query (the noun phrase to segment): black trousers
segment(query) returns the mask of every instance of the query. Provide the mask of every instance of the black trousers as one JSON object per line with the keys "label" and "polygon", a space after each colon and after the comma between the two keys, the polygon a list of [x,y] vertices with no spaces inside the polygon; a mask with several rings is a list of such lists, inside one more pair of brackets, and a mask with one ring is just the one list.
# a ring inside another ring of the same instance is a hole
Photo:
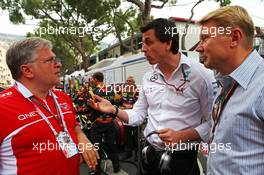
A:
{"label": "black trousers", "polygon": [[125,150],[127,151],[131,151],[136,148],[137,150],[138,142],[138,127],[131,126],[125,125]]}
{"label": "black trousers", "polygon": [[116,141],[117,134],[114,122],[107,123],[103,124],[103,123],[96,122],[92,125],[91,132],[91,139],[93,143],[99,143],[99,153],[101,158],[105,158],[105,156],[104,151],[109,157],[113,164],[114,169],[119,169],[119,165],[118,152],[117,148]]}
{"label": "black trousers", "polygon": [[200,175],[200,172],[199,167],[197,161],[197,149],[192,150],[176,151],[171,152],[168,154],[172,157],[171,158],[168,165],[169,168],[165,170],[161,168],[161,158],[163,154],[165,151],[158,150],[154,148],[147,156],[151,156],[151,162],[147,165],[143,162],[142,161],[142,165],[144,172],[141,174],[150,175]]}

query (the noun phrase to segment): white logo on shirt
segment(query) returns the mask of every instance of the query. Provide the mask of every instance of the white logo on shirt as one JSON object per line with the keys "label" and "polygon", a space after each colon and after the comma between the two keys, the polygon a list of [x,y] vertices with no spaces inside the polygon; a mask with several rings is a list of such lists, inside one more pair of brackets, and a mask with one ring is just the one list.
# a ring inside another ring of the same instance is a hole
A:
{"label": "white logo on shirt", "polygon": [[37,115],[36,111],[33,111],[27,114],[20,114],[18,117],[19,120],[23,120],[37,116]]}
{"label": "white logo on shirt", "polygon": [[68,106],[67,103],[61,103],[63,104],[59,104],[61,108],[61,109],[68,110]]}
{"label": "white logo on shirt", "polygon": [[2,97],[11,96],[12,94],[12,92],[6,92],[8,93],[1,94],[0,97]]}

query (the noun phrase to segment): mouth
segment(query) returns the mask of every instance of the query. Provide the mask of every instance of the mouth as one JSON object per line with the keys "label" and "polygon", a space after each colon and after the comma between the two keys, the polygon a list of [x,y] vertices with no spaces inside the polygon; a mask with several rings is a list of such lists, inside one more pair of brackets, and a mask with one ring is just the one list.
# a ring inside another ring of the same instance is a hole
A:
{"label": "mouth", "polygon": [[145,55],[146,58],[149,62],[151,59],[151,57],[147,55]]}
{"label": "mouth", "polygon": [[55,75],[60,76],[61,75],[60,71],[56,72],[55,71]]}
{"label": "mouth", "polygon": [[205,56],[200,56],[200,60],[203,61],[204,61],[208,58]]}

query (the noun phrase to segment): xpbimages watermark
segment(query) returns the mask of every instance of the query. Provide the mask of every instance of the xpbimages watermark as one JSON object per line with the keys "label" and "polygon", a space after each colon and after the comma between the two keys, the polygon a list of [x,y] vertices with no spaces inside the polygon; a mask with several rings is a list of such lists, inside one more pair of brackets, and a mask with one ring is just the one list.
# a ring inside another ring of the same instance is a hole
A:
{"label": "xpbimages watermark", "polygon": [[[164,28],[165,32],[165,35],[171,35],[172,37],[185,34],[186,33],[191,35],[210,34],[212,38],[213,37],[220,35],[227,34],[231,34],[231,27],[224,27],[220,26],[216,27],[215,26],[209,27],[203,27],[201,28],[197,26],[193,25],[190,25],[187,29],[185,24],[180,24],[174,27],[166,27]],[[48,23],[46,27],[40,27],[37,31],[40,37],[44,35],[54,35],[54,34],[58,35],[63,34],[74,35],[78,35],[79,37],[83,37],[87,34],[92,33],[90,32],[95,32],[97,31],[93,31],[91,27],[85,26],[70,26],[72,27],[58,26],[54,27]]]}
{"label": "xpbimages watermark", "polygon": [[[32,144],[33,148],[32,147],[33,151],[38,151],[36,152],[42,153],[46,151],[55,151],[59,150],[60,151],[65,149],[61,147],[57,142],[55,143],[49,140],[46,142],[42,142],[34,143]],[[68,148],[73,150],[78,149],[79,151],[79,153],[83,153],[84,150],[99,150],[99,143],[93,143],[95,144],[89,143],[85,143],[87,144],[81,143],[76,144],[78,145],[72,145],[72,147]]]}
{"label": "xpbimages watermark", "polygon": [[[106,85],[106,88],[104,87],[101,88],[98,90],[107,94],[110,93],[110,94],[114,91],[118,92],[116,93],[127,92],[135,92],[142,93],[142,92],[148,95],[154,92],[154,91],[157,92],[163,93],[166,92],[166,88],[168,88],[172,90],[174,90],[183,82],[178,82],[178,84],[169,84],[169,86],[165,83],[158,88],[154,86],[150,85],[144,85],[146,86],[140,85],[135,86],[131,85],[128,85],[124,86],[117,84],[110,85]],[[182,87],[182,93],[183,93],[187,86],[187,82],[185,86],[184,84]],[[176,91],[176,93],[180,93],[178,92]]]}
{"label": "xpbimages watermark", "polygon": [[[52,26],[48,23],[49,24],[45,27],[40,27],[37,31],[37,32],[41,38],[42,35],[55,35],[53,34],[59,35],[63,34],[72,35],[78,35],[79,37],[83,37],[87,34],[91,33],[92,31],[93,30],[91,28],[87,26],[79,27],[73,27],[75,26],[70,27],[66,27],[62,26],[56,27]],[[93,31],[93,32],[97,32],[95,31]]]}
{"label": "xpbimages watermark", "polygon": [[215,37],[218,35],[222,35],[227,34],[225,35],[231,34],[232,30],[231,31],[232,27],[228,27],[218,26],[219,27],[214,26],[210,27],[204,27],[200,28],[197,26],[189,26],[186,30],[186,26],[184,25],[179,25],[176,27],[165,27],[165,35],[171,35],[171,37],[177,36],[178,35],[182,35],[186,33],[192,35],[202,35],[200,34],[206,35],[210,35],[211,37]]}
{"label": "xpbimages watermark", "polygon": [[176,151],[191,150],[200,150],[202,152],[206,151],[210,151],[210,153],[216,153],[218,151],[230,151],[232,148],[232,144],[230,143],[210,143],[212,144],[204,143],[186,142],[182,142],[180,141],[179,143],[175,143],[165,144],[165,149],[170,151],[172,152]]}

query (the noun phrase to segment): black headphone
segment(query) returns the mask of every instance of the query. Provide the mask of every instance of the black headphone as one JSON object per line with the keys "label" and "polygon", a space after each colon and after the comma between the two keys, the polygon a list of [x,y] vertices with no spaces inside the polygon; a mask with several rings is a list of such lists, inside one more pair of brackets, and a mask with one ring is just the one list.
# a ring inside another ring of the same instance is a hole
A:
{"label": "black headphone", "polygon": [[171,160],[171,152],[167,150],[168,151],[165,151],[162,155],[160,159],[159,166],[161,173],[169,172],[171,170],[170,166]]}
{"label": "black headphone", "polygon": [[[153,146],[149,145],[148,146],[144,146],[144,148],[142,150],[142,161],[144,164],[145,165],[148,166],[154,163],[157,159],[157,158],[160,159],[159,162],[159,168],[161,172],[162,173],[163,173],[167,172],[171,170],[170,166],[171,158],[171,152],[168,150],[167,150],[162,154],[160,158],[154,156],[153,152],[155,152],[155,148]],[[152,135],[155,134],[160,134],[156,131],[151,131],[146,137],[146,139]],[[143,167],[144,170],[144,165]]]}

